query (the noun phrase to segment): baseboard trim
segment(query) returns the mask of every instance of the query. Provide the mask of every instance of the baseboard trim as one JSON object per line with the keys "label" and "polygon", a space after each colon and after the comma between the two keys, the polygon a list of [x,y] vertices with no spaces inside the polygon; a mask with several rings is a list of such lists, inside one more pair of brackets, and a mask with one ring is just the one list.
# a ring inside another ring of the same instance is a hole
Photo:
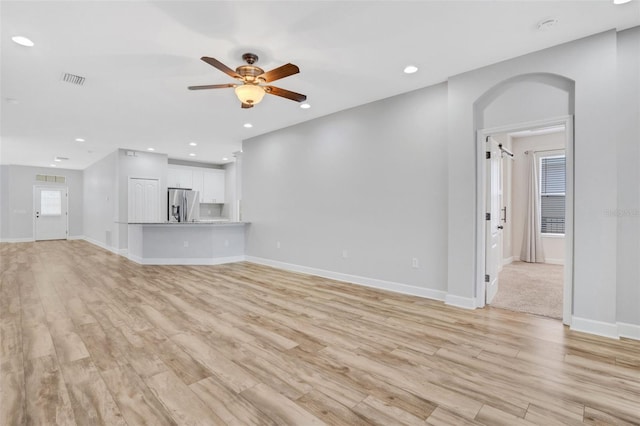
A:
{"label": "baseboard trim", "polygon": [[[565,263],[564,259],[546,258],[545,257],[545,261],[540,263],[547,264],[564,265]],[[513,260],[511,261],[516,261],[525,262],[519,257],[515,257],[511,259]]]}
{"label": "baseboard trim", "polygon": [[110,247],[99,241],[92,238],[88,237],[85,236],[83,239],[88,242],[94,245],[111,252],[118,255],[120,254],[118,249],[114,247]]}
{"label": "baseboard trim", "polygon": [[130,254],[126,255],[126,257],[133,262],[144,265],[193,265],[191,266],[200,265],[205,266],[218,265],[222,264],[240,262],[245,260],[245,256],[242,255],[238,256],[211,258],[143,258]]}
{"label": "baseboard trim", "polygon": [[609,323],[593,320],[573,316],[570,328],[574,331],[578,331],[601,336],[614,339],[619,339],[618,323]]}
{"label": "baseboard trim", "polygon": [[67,240],[86,240],[85,236],[83,235],[79,235],[77,236],[69,236],[68,235]]}
{"label": "baseboard trim", "polygon": [[509,265],[509,264],[513,263],[514,259],[514,257],[512,256],[508,258],[503,258],[502,263],[503,266]]}
{"label": "baseboard trim", "polygon": [[32,238],[9,238],[7,239],[0,239],[0,243],[18,243],[32,242],[36,241]]}
{"label": "baseboard trim", "polygon": [[619,322],[617,323],[618,329],[618,333],[619,337],[627,338],[636,340],[640,340],[640,325]]}
{"label": "baseboard trim", "polygon": [[354,275],[347,274],[299,265],[263,258],[251,256],[246,256],[247,261],[254,263],[294,272],[302,273],[368,287],[435,300],[444,301],[447,293],[444,291],[425,288],[394,282]]}
{"label": "baseboard trim", "polygon": [[461,308],[468,309],[476,309],[477,307],[475,298],[470,298],[458,296],[450,294],[447,294],[445,300],[445,304]]}

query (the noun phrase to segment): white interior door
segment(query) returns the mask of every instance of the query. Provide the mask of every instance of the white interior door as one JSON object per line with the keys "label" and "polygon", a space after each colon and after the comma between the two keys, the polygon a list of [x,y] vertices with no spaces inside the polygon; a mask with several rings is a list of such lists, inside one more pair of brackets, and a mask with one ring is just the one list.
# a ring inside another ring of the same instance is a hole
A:
{"label": "white interior door", "polygon": [[67,239],[68,193],[66,187],[54,187],[36,186],[34,189],[34,204],[35,210],[34,237],[35,241]]}
{"label": "white interior door", "polygon": [[485,303],[490,304],[498,290],[498,276],[501,259],[501,239],[502,237],[500,219],[501,185],[501,153],[497,141],[490,137],[488,137],[486,151],[490,153],[490,158],[487,159],[486,176],[486,204],[487,212],[490,216],[486,223],[486,250],[485,263],[486,299]]}
{"label": "white interior door", "polygon": [[151,222],[160,222],[160,208],[159,183],[158,179],[129,178],[128,193],[128,222],[132,223]]}

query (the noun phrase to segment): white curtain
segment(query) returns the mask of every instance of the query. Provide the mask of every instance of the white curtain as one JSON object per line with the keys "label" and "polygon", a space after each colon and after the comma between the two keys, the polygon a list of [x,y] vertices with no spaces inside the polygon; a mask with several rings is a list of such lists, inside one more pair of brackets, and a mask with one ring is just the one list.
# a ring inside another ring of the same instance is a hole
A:
{"label": "white curtain", "polygon": [[544,256],[540,228],[540,217],[539,194],[538,185],[539,187],[538,175],[537,158],[533,152],[529,152],[528,155],[529,172],[527,202],[525,224],[520,259],[525,262],[540,263],[544,263]]}

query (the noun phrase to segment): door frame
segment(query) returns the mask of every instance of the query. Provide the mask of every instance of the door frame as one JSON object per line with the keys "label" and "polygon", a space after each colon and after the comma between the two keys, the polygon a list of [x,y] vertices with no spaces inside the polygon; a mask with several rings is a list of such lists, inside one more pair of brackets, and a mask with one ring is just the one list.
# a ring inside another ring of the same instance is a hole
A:
{"label": "door frame", "polygon": [[66,233],[65,240],[69,240],[69,191],[67,185],[61,185],[53,184],[47,185],[35,184],[33,185],[32,208],[32,228],[33,242],[37,241],[36,228],[36,211],[38,188],[47,189],[64,189],[66,196],[65,195],[66,206]]}
{"label": "door frame", "polygon": [[506,133],[561,125],[565,126],[566,185],[565,218],[565,256],[563,294],[563,317],[562,322],[566,325],[571,325],[573,309],[574,275],[573,255],[574,251],[574,192],[575,188],[574,171],[575,160],[574,153],[574,115],[568,115],[553,118],[476,130],[476,230],[475,301],[476,307],[484,307],[486,288],[484,280],[486,256],[486,222],[485,218],[486,206],[486,173],[485,142],[487,137],[497,133]]}

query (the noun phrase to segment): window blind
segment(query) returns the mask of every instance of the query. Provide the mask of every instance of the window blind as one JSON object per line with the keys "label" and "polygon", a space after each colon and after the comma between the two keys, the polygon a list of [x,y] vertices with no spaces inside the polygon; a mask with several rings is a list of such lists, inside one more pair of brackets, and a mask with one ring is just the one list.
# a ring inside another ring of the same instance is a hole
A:
{"label": "window blind", "polygon": [[565,230],[565,202],[566,180],[566,158],[562,156],[554,157],[542,157],[541,162],[540,184],[541,206],[541,233],[553,233],[564,234]]}

